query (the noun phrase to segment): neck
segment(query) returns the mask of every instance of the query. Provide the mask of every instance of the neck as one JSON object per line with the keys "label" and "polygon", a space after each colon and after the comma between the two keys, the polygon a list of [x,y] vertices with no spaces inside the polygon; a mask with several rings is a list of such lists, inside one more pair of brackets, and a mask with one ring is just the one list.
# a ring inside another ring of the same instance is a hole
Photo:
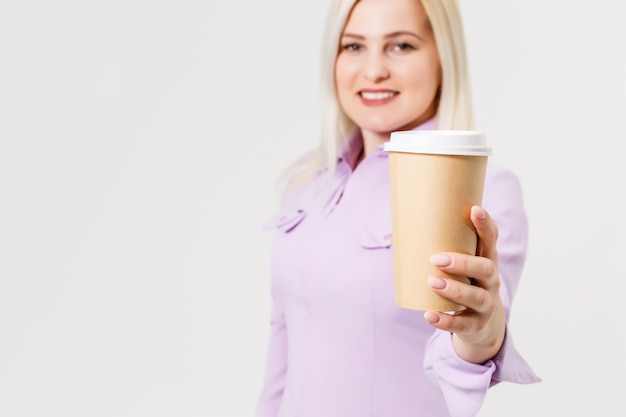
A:
{"label": "neck", "polygon": [[367,131],[362,131],[363,145],[364,145],[362,153],[360,159],[364,159],[370,155],[379,147],[389,140],[390,133],[382,133]]}

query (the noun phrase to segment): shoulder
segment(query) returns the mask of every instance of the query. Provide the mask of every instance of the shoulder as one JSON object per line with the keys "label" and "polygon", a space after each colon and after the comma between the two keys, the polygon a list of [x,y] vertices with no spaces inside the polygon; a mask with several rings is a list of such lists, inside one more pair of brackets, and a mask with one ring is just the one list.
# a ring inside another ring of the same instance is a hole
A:
{"label": "shoulder", "polygon": [[281,196],[279,206],[283,209],[301,209],[309,206],[322,192],[326,184],[326,186],[330,183],[330,179],[327,174],[327,169],[311,174],[307,177],[302,177],[297,181],[293,182],[290,186],[284,190]]}
{"label": "shoulder", "polygon": [[483,205],[505,205],[509,204],[518,205],[523,205],[523,193],[521,181],[516,173],[511,169],[496,165],[492,163],[488,163],[486,175],[483,201]]}
{"label": "shoulder", "polygon": [[308,178],[303,178],[299,181],[291,184],[280,193],[276,210],[272,218],[265,223],[264,229],[272,229],[276,227],[290,227],[289,224],[295,225],[302,221],[307,215],[315,204],[319,204],[319,200],[329,185],[329,180],[325,170],[317,172]]}
{"label": "shoulder", "polygon": [[517,174],[512,170],[508,168],[489,162],[487,165],[486,180],[486,185],[493,186],[500,186],[506,184],[511,185],[515,185],[521,187],[519,178]]}
{"label": "shoulder", "polygon": [[526,233],[522,231],[527,230],[527,216],[525,206],[521,181],[516,173],[510,169],[495,165],[490,163],[488,165],[485,183],[482,206],[485,208],[499,228],[502,234],[506,235],[508,230],[516,233]]}

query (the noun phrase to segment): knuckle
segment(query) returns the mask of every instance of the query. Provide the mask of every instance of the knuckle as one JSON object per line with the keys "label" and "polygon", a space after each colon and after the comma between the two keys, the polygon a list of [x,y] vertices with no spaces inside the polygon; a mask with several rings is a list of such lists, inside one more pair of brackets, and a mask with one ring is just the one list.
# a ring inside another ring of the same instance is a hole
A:
{"label": "knuckle", "polygon": [[452,266],[454,271],[455,270],[463,270],[465,269],[467,264],[467,260],[462,256],[457,256],[457,254],[453,253],[451,254],[452,260],[452,262],[450,266]]}
{"label": "knuckle", "polygon": [[457,299],[461,297],[462,295],[462,287],[455,282],[451,284],[449,288],[449,294],[452,298]]}
{"label": "knuckle", "polygon": [[494,275],[496,271],[496,268],[494,262],[490,260],[486,260],[488,261],[485,264],[485,275],[490,277]]}
{"label": "knuckle", "polygon": [[496,278],[493,287],[496,292],[499,292],[501,285],[501,280],[499,276],[500,275],[496,275]]}
{"label": "knuckle", "polygon": [[479,307],[483,307],[488,303],[489,299],[487,291],[481,289],[478,293],[476,302]]}

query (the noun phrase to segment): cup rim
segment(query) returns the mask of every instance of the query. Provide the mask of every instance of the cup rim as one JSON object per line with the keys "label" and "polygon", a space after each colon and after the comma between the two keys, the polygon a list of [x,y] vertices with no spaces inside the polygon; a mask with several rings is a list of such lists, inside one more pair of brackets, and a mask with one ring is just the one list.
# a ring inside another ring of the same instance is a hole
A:
{"label": "cup rim", "polygon": [[383,150],[389,152],[419,153],[430,154],[484,156],[492,155],[492,147],[487,146],[485,134],[481,131],[467,130],[411,130],[409,131],[395,131],[391,133],[389,141],[384,144]]}

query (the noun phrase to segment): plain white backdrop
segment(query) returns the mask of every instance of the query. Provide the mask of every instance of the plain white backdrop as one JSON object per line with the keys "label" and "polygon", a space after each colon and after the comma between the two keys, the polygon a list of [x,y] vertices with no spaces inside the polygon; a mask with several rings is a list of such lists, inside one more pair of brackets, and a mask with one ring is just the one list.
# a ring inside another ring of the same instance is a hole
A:
{"label": "plain white backdrop", "polygon": [[[252,417],[261,382],[269,327],[269,255],[271,236],[261,228],[275,208],[273,182],[286,163],[318,143],[318,60],[323,20],[328,2],[193,0],[1,0],[0,15],[0,416],[128,417]],[[544,382],[528,386],[500,384],[491,390],[480,416],[625,416],[623,397],[626,342],[622,322],[626,272],[626,53],[626,3],[610,0],[462,0],[478,123],[494,149],[493,161],[514,169],[522,180],[531,228],[529,258],[512,311],[511,327],[516,345]]]}

